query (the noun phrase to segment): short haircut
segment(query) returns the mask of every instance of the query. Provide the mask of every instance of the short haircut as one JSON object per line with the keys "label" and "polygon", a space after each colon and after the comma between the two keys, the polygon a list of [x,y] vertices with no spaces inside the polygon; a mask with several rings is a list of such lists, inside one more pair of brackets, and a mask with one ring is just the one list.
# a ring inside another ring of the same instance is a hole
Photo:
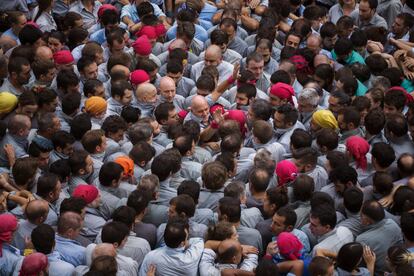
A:
{"label": "short haircut", "polygon": [[375,143],[372,147],[371,153],[375,160],[381,167],[386,168],[390,166],[395,161],[396,157],[394,149],[388,144],[383,142],[377,142],[379,143]]}
{"label": "short haircut", "polygon": [[65,131],[61,130],[60,130],[53,134],[52,139],[51,138],[55,151],[59,146],[62,150],[63,149],[68,145],[72,145],[76,141],[74,137],[69,133]]}
{"label": "short haircut", "polygon": [[318,156],[317,150],[311,147],[306,147],[308,148],[303,148],[295,150],[293,153],[293,158],[300,161],[303,164],[309,164],[313,166],[317,164],[317,160]]}
{"label": "short haircut", "polygon": [[404,92],[400,90],[395,89],[391,89],[387,91],[384,96],[384,104],[395,107],[397,110],[401,110],[404,108],[406,100],[406,96]]}
{"label": "short haircut", "polygon": [[401,114],[389,114],[391,115],[387,116],[387,120],[385,125],[385,129],[393,134],[397,137],[401,137],[408,133],[408,125],[405,117]]}
{"label": "short haircut", "polygon": [[377,201],[373,200],[368,200],[364,202],[361,209],[361,213],[363,214],[374,221],[374,222],[378,222],[384,219],[385,217],[385,213],[384,209]]}
{"label": "short haircut", "polygon": [[328,225],[332,229],[334,229],[336,225],[337,219],[336,211],[334,210],[336,209],[331,206],[326,204],[323,204],[311,209],[311,217],[319,219],[321,225],[324,226]]}
{"label": "short haircut", "polygon": [[249,175],[249,182],[250,184],[256,192],[265,192],[268,187],[270,179],[270,176],[267,170],[263,168],[253,168]]}
{"label": "short haircut", "polygon": [[288,204],[288,196],[287,191],[285,188],[281,187],[273,187],[266,190],[266,195],[270,203],[276,205],[276,209],[280,208]]}
{"label": "short haircut", "polygon": [[49,193],[55,191],[57,184],[59,180],[58,176],[52,173],[45,173],[38,178],[37,185],[37,192],[36,192],[39,196],[43,198],[47,198]]}
{"label": "short haircut", "polygon": [[335,168],[331,171],[329,176],[330,180],[334,183],[338,182],[344,184],[348,184],[346,183],[350,182],[354,185],[357,185],[358,175],[354,168],[348,165],[346,166],[340,166]]}
{"label": "short haircut", "polygon": [[380,195],[385,196],[389,195],[392,191],[394,187],[393,183],[393,179],[391,175],[385,172],[375,172],[373,176],[373,185],[375,192],[379,193]]}
{"label": "short haircut", "polygon": [[103,139],[102,139],[105,135],[104,131],[100,129],[93,129],[95,130],[90,130],[85,133],[82,138],[81,142],[84,149],[91,154],[95,153],[96,149],[96,147],[101,145]]}
{"label": "short haircut", "polygon": [[233,181],[225,187],[224,192],[224,196],[233,197],[231,198],[239,199],[243,196],[245,196],[246,188],[245,190],[245,185],[243,182],[239,181]]}
{"label": "short haircut", "polygon": [[127,206],[128,206],[132,208],[136,211],[136,214],[141,214],[147,207],[149,203],[150,199],[147,194],[141,192],[137,190],[135,190],[131,192],[129,196],[128,195]]}
{"label": "short haircut", "polygon": [[251,103],[250,107],[253,112],[256,119],[260,119],[266,121],[268,121],[270,118],[273,112],[271,104],[266,100],[262,99],[257,99]]}
{"label": "short haircut", "polygon": [[356,129],[360,124],[360,119],[361,121],[360,114],[356,108],[354,107],[346,107],[340,110],[339,109],[338,115],[343,115],[343,119],[346,124],[352,123]]}
{"label": "short haircut", "polygon": [[156,175],[157,175],[160,181],[164,181],[165,180],[171,175],[179,171],[181,167],[181,155],[178,151],[177,149],[170,149],[166,151],[165,151],[159,155],[154,158],[151,165],[151,172]]}
{"label": "short haircut", "polygon": [[122,166],[117,163],[113,162],[107,162],[102,165],[102,166],[99,172],[99,181],[102,186],[109,187],[112,185],[113,181],[118,181],[121,177],[123,170]]}
{"label": "short haircut", "polygon": [[125,130],[127,129],[127,125],[125,121],[119,116],[115,115],[111,115],[106,118],[103,123],[101,129],[105,131],[105,135],[108,136],[109,134],[113,134],[118,132],[120,130]]}
{"label": "short haircut", "polygon": [[175,197],[170,200],[170,205],[175,205],[175,211],[179,214],[184,213],[188,219],[194,216],[195,211],[196,209],[196,205],[193,199],[189,195],[185,194],[182,194]]}
{"label": "short haircut", "polygon": [[87,205],[84,199],[79,197],[72,197],[68,198],[65,198],[62,202],[60,206],[60,214],[62,214],[66,212],[72,212],[76,213],[80,215],[82,214],[82,211],[86,206]]}
{"label": "short haircut", "polygon": [[55,232],[53,228],[49,225],[47,224],[40,224],[36,228],[35,227],[31,233],[31,240],[36,251],[42,253],[46,255],[51,253],[55,244]]}
{"label": "short haircut", "polygon": [[414,213],[406,212],[404,212],[401,216],[400,220],[400,224],[402,232],[404,236],[404,238],[411,242],[413,242],[414,240]]}
{"label": "short haircut", "polygon": [[190,196],[194,201],[197,205],[198,201],[200,192],[200,186],[198,182],[191,180],[185,180],[181,182],[177,189],[177,195],[185,194]]}
{"label": "short haircut", "polygon": [[364,119],[364,125],[368,133],[372,135],[376,135],[380,133],[384,127],[386,121],[385,116],[383,112],[380,108],[376,108],[371,110],[370,110]]}
{"label": "short haircut", "polygon": [[254,137],[258,139],[260,144],[267,144],[273,137],[273,129],[272,125],[268,122],[263,120],[256,120],[253,124],[252,132]]}
{"label": "short haircut", "polygon": [[129,153],[129,157],[133,160],[135,164],[140,165],[141,161],[142,162],[148,163],[155,155],[155,149],[149,144],[145,141],[140,141],[133,146]]}
{"label": "short haircut", "polygon": [[312,137],[310,133],[302,129],[295,129],[292,134],[290,139],[290,143],[293,148],[296,149],[302,148],[311,147],[312,143]]}
{"label": "short haircut", "polygon": [[230,197],[224,197],[219,200],[219,208],[221,216],[225,215],[227,216],[227,220],[232,223],[236,223],[240,221],[241,212],[240,201],[241,200]]}
{"label": "short haircut", "polygon": [[223,187],[228,177],[228,173],[227,170],[223,164],[217,161],[212,161],[214,162],[210,162],[203,165],[202,170],[201,179],[202,177],[203,184],[205,187],[211,190],[217,190]]}
{"label": "short haircut", "polygon": [[285,218],[284,226],[290,226],[294,227],[296,223],[297,219],[297,215],[295,211],[289,206],[285,206],[280,208],[276,211],[276,213],[277,215]]}
{"label": "short haircut", "polygon": [[104,225],[102,229],[101,238],[103,243],[112,243],[110,244],[118,243],[118,247],[126,237],[128,237],[130,231],[127,225],[121,222],[113,221]]}
{"label": "short haircut", "polygon": [[316,139],[317,143],[320,147],[324,146],[329,150],[327,151],[332,151],[336,149],[338,147],[339,141],[339,137],[337,132],[336,131],[329,128],[324,128],[319,131],[318,131]]}
{"label": "short haircut", "polygon": [[164,235],[164,240],[166,245],[171,248],[175,248],[179,247],[181,243],[185,241],[187,236],[186,229],[188,232],[188,222],[180,220],[173,220],[168,222],[165,228]]}
{"label": "short haircut", "polygon": [[321,256],[317,256],[313,258],[312,259],[309,265],[309,271],[310,275],[314,276],[321,275],[327,275],[329,268],[334,265],[332,260],[329,258]]}
{"label": "short haircut", "polygon": [[359,188],[355,187],[350,187],[345,190],[343,194],[344,202],[344,207],[349,211],[352,213],[358,213],[362,207],[363,199],[364,196],[362,191]]}
{"label": "short haircut", "polygon": [[80,229],[82,226],[82,219],[80,215],[72,212],[66,212],[62,213],[62,211],[58,219],[57,226],[57,231],[59,234],[63,234],[67,233],[67,231],[71,229],[76,230]]}
{"label": "short haircut", "polygon": [[112,214],[112,217],[113,221],[125,223],[123,224],[127,225],[130,229],[135,223],[135,219],[137,214],[134,208],[127,206],[121,206],[117,208],[116,208]]}
{"label": "short haircut", "polygon": [[293,189],[293,193],[295,200],[299,200],[305,202],[310,200],[314,191],[315,185],[313,178],[307,175],[303,174],[303,175],[296,176],[298,177],[293,181],[292,185]]}
{"label": "short haircut", "polygon": [[285,104],[280,106],[277,108],[277,113],[283,114],[284,118],[284,123],[290,123],[293,125],[297,122],[299,115],[298,111],[291,105],[289,104]]}

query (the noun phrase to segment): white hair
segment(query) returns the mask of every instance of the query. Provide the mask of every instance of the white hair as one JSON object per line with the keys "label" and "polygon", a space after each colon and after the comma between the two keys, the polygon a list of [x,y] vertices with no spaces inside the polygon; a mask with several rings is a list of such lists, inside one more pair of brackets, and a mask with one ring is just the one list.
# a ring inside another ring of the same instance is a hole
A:
{"label": "white hair", "polygon": [[303,101],[313,106],[317,106],[319,102],[319,96],[317,92],[314,88],[306,88],[301,91],[298,101]]}

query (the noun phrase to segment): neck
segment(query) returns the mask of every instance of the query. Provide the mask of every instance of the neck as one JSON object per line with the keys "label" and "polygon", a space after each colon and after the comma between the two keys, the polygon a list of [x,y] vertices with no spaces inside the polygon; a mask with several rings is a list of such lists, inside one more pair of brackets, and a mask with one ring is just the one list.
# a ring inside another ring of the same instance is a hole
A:
{"label": "neck", "polygon": [[355,7],[356,3],[354,2],[355,3],[347,4],[344,3],[343,8],[347,8],[346,9],[352,8],[353,9]]}
{"label": "neck", "polygon": [[263,192],[257,192],[253,190],[251,190],[252,196],[256,199],[263,199],[265,197],[266,193],[265,191]]}
{"label": "neck", "polygon": [[406,239],[405,240],[404,244],[405,243],[406,248],[410,248],[414,247],[414,241],[410,241]]}
{"label": "neck", "polygon": [[10,83],[16,88],[20,90],[22,89],[22,85],[21,85],[15,80],[9,78]]}
{"label": "neck", "polygon": [[236,226],[236,228],[240,226],[240,220],[239,222],[233,223],[232,223],[235,228]]}

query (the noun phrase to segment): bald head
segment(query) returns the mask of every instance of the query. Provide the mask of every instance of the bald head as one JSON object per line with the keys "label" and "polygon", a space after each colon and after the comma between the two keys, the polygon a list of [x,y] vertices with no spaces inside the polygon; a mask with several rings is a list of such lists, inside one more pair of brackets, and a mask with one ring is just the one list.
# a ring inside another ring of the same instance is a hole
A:
{"label": "bald head", "polygon": [[315,56],[314,61],[314,67],[316,67],[321,64],[330,64],[330,60],[329,59],[326,55],[320,54],[319,54]]}
{"label": "bald head", "polygon": [[322,40],[320,36],[318,35],[313,34],[309,36],[307,40],[307,48],[308,48],[314,52],[316,54],[318,54],[321,49]]}
{"label": "bald head", "polygon": [[208,122],[209,114],[209,106],[207,101],[203,96],[197,95],[193,97],[191,103],[191,112],[197,117],[201,118],[203,121],[204,122]]}
{"label": "bald head", "polygon": [[49,47],[45,46],[39,46],[35,51],[35,60],[53,60],[53,53],[51,49]]}
{"label": "bald head", "polygon": [[167,76],[165,76],[161,78],[159,88],[161,96],[163,97],[166,102],[168,102],[172,103],[174,98],[176,94],[176,90],[175,81],[171,78]]}
{"label": "bald head", "polygon": [[92,253],[92,260],[93,260],[100,256],[109,256],[116,257],[117,253],[116,252],[115,246],[114,248],[113,244],[107,243],[100,243],[102,244],[97,244]]}
{"label": "bald head", "polygon": [[125,80],[128,80],[128,78],[130,74],[130,69],[124,65],[118,64],[112,67],[109,73],[112,75],[113,74],[121,74],[125,76]]}
{"label": "bald head", "polygon": [[29,131],[31,127],[31,120],[28,116],[24,115],[16,114],[9,120],[8,125],[8,129],[9,133],[15,135],[23,137],[28,135]]}
{"label": "bald head", "polygon": [[230,239],[228,239],[221,242],[218,248],[219,262],[223,264],[239,264],[241,259],[242,252],[242,248],[240,242],[236,240]]}
{"label": "bald head", "polygon": [[179,38],[178,38],[171,42],[171,43],[168,48],[170,49],[168,50],[178,49],[176,48],[185,49],[187,48],[187,46],[184,40],[183,40]]}
{"label": "bald head", "polygon": [[57,230],[60,235],[63,236],[73,239],[77,236],[76,234],[78,229],[79,231],[82,226],[82,218],[80,214],[73,212],[69,211],[62,214],[61,214],[58,220],[58,223]]}
{"label": "bald head", "polygon": [[136,97],[138,100],[139,101],[145,103],[155,103],[157,99],[157,90],[155,86],[153,84],[149,83],[145,83],[138,85],[138,86],[136,90]]}
{"label": "bald head", "polygon": [[42,223],[46,220],[49,209],[49,207],[48,203],[44,200],[33,200],[28,203],[26,208],[25,211],[26,216],[29,222],[30,222],[37,225]]}
{"label": "bald head", "polygon": [[219,46],[215,45],[211,45],[206,49],[205,54],[205,56],[204,61],[206,66],[210,65],[217,66],[221,63],[222,59],[222,52]]}

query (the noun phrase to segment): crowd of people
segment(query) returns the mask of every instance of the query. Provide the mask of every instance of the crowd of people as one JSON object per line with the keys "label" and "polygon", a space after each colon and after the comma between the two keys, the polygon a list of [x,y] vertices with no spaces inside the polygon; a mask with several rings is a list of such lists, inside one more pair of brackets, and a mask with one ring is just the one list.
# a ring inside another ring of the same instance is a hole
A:
{"label": "crowd of people", "polygon": [[408,0],[165,0],[2,0],[0,8],[0,275],[41,276],[115,275],[164,276],[272,275],[339,276],[408,276],[414,274],[414,1]]}

